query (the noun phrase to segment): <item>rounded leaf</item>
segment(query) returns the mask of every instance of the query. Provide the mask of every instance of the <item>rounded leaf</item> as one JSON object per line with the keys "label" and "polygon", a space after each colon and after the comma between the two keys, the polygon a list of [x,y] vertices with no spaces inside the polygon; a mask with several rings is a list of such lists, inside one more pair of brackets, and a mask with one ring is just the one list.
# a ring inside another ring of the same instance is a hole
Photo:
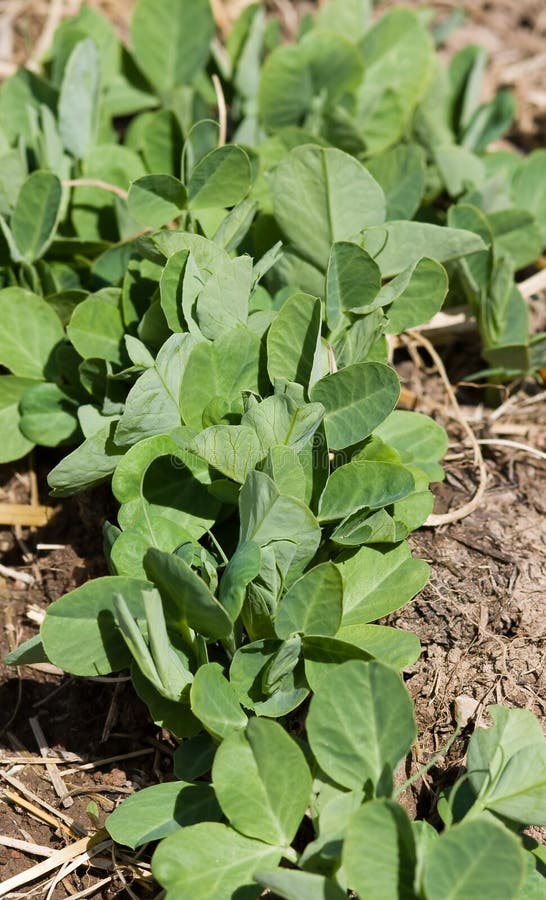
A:
{"label": "rounded leaf", "polygon": [[339,666],[329,677],[321,682],[311,702],[307,722],[308,738],[315,757],[323,771],[339,784],[351,789],[361,789],[369,780],[375,788],[382,776],[393,772],[408,751],[416,736],[416,730],[412,702],[399,676],[394,670],[380,662],[349,661]]}
{"label": "rounded leaf", "polygon": [[310,771],[302,751],[280,724],[266,719],[252,718],[244,732],[234,732],[227,736],[217,751],[212,770],[213,785],[216,795],[224,813],[239,832],[274,845],[289,846],[297,831],[309,802],[312,780]]}
{"label": "rounded leaf", "polygon": [[505,900],[515,900],[519,895],[525,872],[525,857],[516,837],[501,825],[489,819],[475,819],[455,826],[443,834],[432,844],[426,858],[423,885],[427,900],[482,900],[486,898],[501,898]]}
{"label": "rounded leaf", "polygon": [[340,625],[343,606],[343,582],[340,572],[331,561],[317,566],[307,572],[291,586],[279,605],[275,621],[275,630],[278,637],[284,640],[294,633],[313,635],[335,635]]}

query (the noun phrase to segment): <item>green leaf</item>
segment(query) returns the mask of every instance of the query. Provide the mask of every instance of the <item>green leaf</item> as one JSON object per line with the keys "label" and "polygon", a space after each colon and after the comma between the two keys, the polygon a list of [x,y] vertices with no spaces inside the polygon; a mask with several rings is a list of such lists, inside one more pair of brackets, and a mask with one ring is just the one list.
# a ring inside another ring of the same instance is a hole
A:
{"label": "green leaf", "polygon": [[164,0],[159,7],[153,0],[138,0],[131,20],[131,37],[133,50],[139,67],[160,94],[167,94],[180,85],[189,84],[206,62],[209,55],[209,46],[214,34],[214,21],[208,0],[195,0],[190,5],[183,0]]}
{"label": "green leaf", "polygon": [[351,365],[336,373],[326,376],[313,385],[309,395],[312,401],[321,403],[326,410],[324,422],[328,444],[330,448],[339,450],[360,442],[366,438],[394,408],[399,395],[399,382],[396,374],[389,366],[371,362]]}
{"label": "green leaf", "polygon": [[248,255],[234,259],[220,262],[209,275],[204,286],[195,303],[195,315],[200,330],[204,337],[213,340],[220,337],[229,330],[248,323],[248,303],[252,286],[252,260]]}
{"label": "green leaf", "polygon": [[[120,464],[119,477],[116,470],[114,481],[116,496],[125,498],[118,514],[118,521],[123,529],[137,532],[144,537],[148,546],[154,546],[162,550],[171,551],[179,544],[190,539],[199,540],[207,530],[211,528],[219,511],[219,503],[209,492],[210,479],[207,466],[200,460],[178,446],[165,435],[141,441],[128,451]],[[131,482],[134,477],[134,485],[125,487],[122,482]]]}
{"label": "green leaf", "polygon": [[267,58],[261,72],[259,91],[259,107],[261,117],[267,130],[272,131],[300,122],[310,107],[313,97],[313,85],[311,73],[306,60],[298,47],[292,46],[283,46],[275,49]]}
{"label": "green leaf", "polygon": [[232,621],[235,622],[241,611],[244,601],[248,584],[259,574],[261,566],[261,552],[259,546],[250,540],[239,544],[229,561],[220,580],[219,593],[219,600],[227,611]]}
{"label": "green leaf", "polygon": [[350,660],[359,660],[368,661],[373,658],[372,654],[351,643],[332,637],[309,636],[302,639],[302,650],[304,658],[306,679],[312,691],[316,693],[322,680],[328,678],[332,671],[336,671],[339,665]]}
{"label": "green leaf", "polygon": [[118,307],[102,296],[97,295],[90,297],[79,304],[75,309],[67,329],[68,337],[79,354],[85,359],[103,359],[118,365],[122,365],[123,357],[123,346],[124,328],[122,318]]}
{"label": "green leaf", "polygon": [[[447,294],[449,284],[447,274],[442,265],[432,259],[422,258],[417,263],[387,284],[376,300],[393,297],[392,302],[386,311],[388,319],[386,331],[391,334],[398,334],[403,331],[429,321],[441,308]],[[407,285],[402,283],[408,275]]]}
{"label": "green leaf", "polygon": [[34,444],[23,435],[19,429],[20,416],[19,411],[19,404],[26,391],[37,383],[33,380],[21,378],[11,375],[0,375],[0,426],[3,439],[0,451],[0,464],[21,458],[33,448]]}
{"label": "green leaf", "polygon": [[385,217],[385,198],[382,190],[369,173],[357,160],[337,149],[303,145],[289,152],[275,170],[273,182],[273,196],[275,216],[280,227],[288,240],[302,257],[325,271],[332,243],[355,238],[363,229],[382,223]]}
{"label": "green leaf", "polygon": [[517,900],[523,882],[525,869],[525,857],[516,837],[505,828],[489,819],[479,818],[456,825],[441,835],[431,846],[426,857],[423,885],[427,900],[480,900],[485,897],[501,897],[505,900]]}
{"label": "green leaf", "polygon": [[48,475],[48,483],[52,490],[52,496],[67,496],[84,490],[110,477],[113,473],[124,451],[115,444],[113,436],[117,419],[95,432],[73,451],[61,460]]}
{"label": "green leaf", "polygon": [[395,547],[384,552],[370,547],[362,547],[359,551],[351,553],[346,552],[336,561],[342,575],[344,588],[344,602],[343,625],[359,625],[371,622],[388,614],[408,602],[425,585],[429,575],[429,566],[422,560],[412,558],[408,543],[402,543]]}
{"label": "green leaf", "polygon": [[317,874],[282,868],[269,871],[257,871],[254,875],[255,880],[264,887],[274,892],[274,895],[289,900],[344,900],[346,894],[336,882]]}
{"label": "green leaf", "polygon": [[113,840],[134,849],[146,843],[162,839],[178,831],[182,828],[204,821],[216,821],[220,819],[221,813],[212,786],[205,783],[191,784],[177,781],[152,785],[127,798],[106,820],[106,827]]}
{"label": "green leaf", "polygon": [[71,674],[84,676],[103,675],[126,668],[132,658],[117,627],[114,616],[114,597],[117,593],[123,597],[132,615],[139,618],[144,618],[143,591],[151,591],[153,587],[149,582],[125,577],[107,576],[92,580],[70,592],[49,606],[41,630],[44,648],[49,660]]}
{"label": "green leaf", "polygon": [[410,115],[417,101],[423,94],[429,80],[434,60],[433,43],[430,35],[416,12],[402,7],[390,10],[373,27],[368,30],[360,44],[360,48],[366,63],[365,80],[358,97],[361,103],[369,104],[378,93],[384,94],[389,89],[399,96],[405,117]]}
{"label": "green leaf", "polygon": [[267,716],[273,718],[285,716],[303,702],[309,694],[309,688],[305,680],[303,665],[297,664],[290,672],[285,675],[277,689],[269,697],[264,693],[262,685],[264,677],[268,675],[272,663],[281,646],[280,641],[258,640],[240,647],[235,654],[230,669],[230,681],[236,691],[242,705],[253,710],[259,716]]}
{"label": "green leaf", "polygon": [[54,237],[59,217],[62,197],[62,186],[57,176],[50,172],[34,171],[22,184],[11,221],[12,234],[22,257],[29,262],[41,259]]}
{"label": "green leaf", "polygon": [[128,207],[130,215],[142,226],[154,228],[159,228],[176,219],[185,208],[186,204],[186,191],[183,185],[175,176],[166,174],[155,174],[143,176],[133,181],[130,187],[128,197]]}
{"label": "green leaf", "polygon": [[372,304],[381,287],[381,275],[378,267],[369,254],[356,244],[347,242],[337,242],[332,245],[326,279],[326,317],[331,332],[343,321],[343,314],[355,308],[364,313],[366,308]]}
{"label": "green leaf", "polygon": [[542,228],[544,238],[546,241],[546,188],[543,177],[543,173],[546,162],[546,149],[537,149],[532,152],[521,161],[513,177],[513,193],[518,207],[529,211],[535,216],[536,220]]}
{"label": "green leaf", "polygon": [[202,732],[194,737],[184,741],[176,748],[173,758],[175,776],[181,780],[188,781],[193,781],[210,771],[216,750],[217,744],[207,732]]}
{"label": "green leaf", "polygon": [[390,277],[401,272],[410,265],[417,262],[423,257],[429,257],[439,262],[445,262],[485,250],[486,246],[478,235],[462,229],[455,229],[423,222],[394,221],[374,227],[367,227],[363,233],[363,246],[379,265],[383,278]]}
{"label": "green leaf", "polygon": [[413,888],[416,855],[414,839],[411,823],[403,807],[392,801],[381,799],[365,803],[355,814],[350,821],[343,847],[342,862],[349,886],[362,897],[371,896],[378,900],[414,900],[415,894]]}
{"label": "green leaf", "polygon": [[192,350],[182,379],[180,399],[180,410],[186,424],[199,430],[203,427],[203,413],[213,397],[220,397],[227,401],[239,400],[243,390],[259,393],[259,380],[261,347],[259,338],[243,326],[229,331],[212,343],[200,343]]}
{"label": "green leaf", "polygon": [[221,666],[217,662],[200,666],[195,676],[190,691],[192,711],[214,738],[225,739],[232,731],[244,729],[248,720],[239,703],[236,691],[225,677]]}
{"label": "green leaf", "polygon": [[212,594],[202,579],[179,557],[156,549],[151,548],[144,557],[144,566],[148,575],[173,604],[179,614],[187,624],[206,637],[214,640],[228,636],[233,628],[228,614]]}
{"label": "green leaf", "polygon": [[131,679],[136,692],[140,698],[147,705],[152,719],[158,727],[167,729],[179,738],[192,738],[201,731],[201,724],[193,715],[186,701],[185,696],[175,701],[167,698],[156,689],[154,685],[143,676],[137,664],[133,662],[131,666]]}
{"label": "green leaf", "polygon": [[489,711],[494,724],[488,729],[477,728],[469,744],[467,766],[471,785],[479,798],[482,806],[502,816],[526,825],[531,824],[541,825],[546,824],[546,743],[539,721],[527,710],[507,709],[500,706],[489,706]]}
{"label": "green leaf", "polygon": [[308,738],[314,755],[323,771],[339,784],[351,789],[362,789],[369,779],[375,789],[381,778],[393,772],[408,751],[416,736],[412,702],[398,674],[380,662],[349,661],[340,666],[321,682],[311,702],[307,723]]}
{"label": "green leaf", "polygon": [[[276,379],[285,379],[291,382],[296,382],[307,388],[312,378],[316,380],[320,373],[319,367],[321,360],[321,301],[303,293],[297,293],[285,302],[270,326],[267,337],[268,372],[271,383],[275,384]],[[291,337],[290,341],[285,340],[288,333]]]}
{"label": "green leaf", "polygon": [[421,652],[421,646],[418,638],[415,634],[399,629],[383,625],[365,624],[363,625],[343,625],[338,632],[337,637],[340,641],[345,641],[358,647],[380,661],[400,670],[410,666],[418,660]]}
{"label": "green leaf", "polygon": [[244,414],[240,423],[254,429],[259,441],[263,456],[276,447],[290,448],[298,453],[304,450],[315,434],[322,421],[324,409],[320,403],[305,403],[286,394],[277,394],[267,397],[259,403],[250,407]]}
{"label": "green leaf", "polygon": [[121,445],[132,445],[145,438],[164,433],[169,433],[181,426],[181,416],[179,408],[179,400],[182,379],[191,353],[198,342],[191,334],[174,334],[163,343],[157,355],[154,367],[143,373],[134,384],[127,397],[124,411],[116,431],[116,441]]}
{"label": "green leaf", "polygon": [[5,656],[3,661],[5,665],[24,665],[47,662],[48,658],[44,650],[40,634],[38,633],[25,641]]}
{"label": "green leaf", "polygon": [[152,115],[142,131],[141,150],[149,172],[178,175],[180,171],[180,162],[183,146],[183,137],[179,119],[172,109],[161,109],[160,111]]}
{"label": "green leaf", "polygon": [[80,432],[77,414],[78,404],[76,400],[54,383],[38,383],[29,388],[22,397],[19,409],[21,418],[19,426],[23,434],[27,439],[43,446],[57,446],[64,443],[75,443]]}
{"label": "green leaf", "polygon": [[302,572],[304,567],[314,555],[320,540],[320,528],[316,519],[306,505],[292,497],[282,495],[274,483],[264,472],[252,471],[248,476],[239,496],[240,520],[240,541],[252,541],[262,547],[268,547],[274,552],[277,567],[285,578],[289,573],[295,578]]}
{"label": "green leaf", "polygon": [[494,246],[499,255],[508,255],[512,261],[515,268],[520,269],[534,262],[540,255],[544,247],[543,230],[529,212],[519,209],[507,209],[491,213],[487,218],[493,234]]}
{"label": "green leaf", "polygon": [[437,474],[437,461],[441,459],[447,451],[448,443],[447,435],[444,429],[428,416],[419,413],[402,410],[394,410],[375,430],[375,434],[397,451],[403,463],[420,467],[433,480],[437,480],[431,476]]}
{"label": "green leaf", "polygon": [[255,431],[245,426],[216,425],[203,430],[191,441],[189,446],[190,450],[220,472],[240,484],[244,483],[249,471],[255,468],[262,455],[260,445]]}
{"label": "green leaf", "polygon": [[[85,185],[74,187],[71,196],[71,219],[78,236],[90,240],[117,240],[124,235],[120,235],[120,220],[116,213],[120,211],[120,198],[110,192],[99,187]],[[89,149],[82,163],[82,176],[87,179],[106,182],[124,190],[128,189],[131,181],[145,175],[145,169],[141,158],[128,148],[114,144],[101,143]],[[131,219],[129,226],[130,230],[128,237],[138,231],[138,224]],[[126,215],[126,204],[123,200],[123,209]]]}
{"label": "green leaf", "polygon": [[309,802],[312,780],[310,771],[302,751],[280,724],[266,719],[252,718],[243,732],[233,732],[226,737],[216,753],[212,771],[213,786],[220,806],[234,828],[241,833],[273,845],[288,847],[294,838]]}
{"label": "green leaf", "polygon": [[66,65],[60,91],[58,107],[59,132],[65,148],[77,159],[82,159],[94,143],[98,126],[100,71],[97,47],[92,39],[86,38],[75,45]]}
{"label": "green leaf", "polygon": [[57,315],[41,297],[18,287],[11,287],[0,290],[0,319],[2,323],[2,331],[0,335],[0,364],[11,370],[13,374],[25,378],[42,379],[55,377],[58,371],[53,351],[65,340],[64,330]]}
{"label": "green leaf", "polygon": [[202,823],[180,830],[162,842],[153,856],[152,871],[155,878],[167,891],[166,900],[175,900],[184,896],[190,897],[194,900],[231,900],[237,893],[245,900],[252,900],[260,895],[261,888],[253,883],[253,874],[257,869],[277,865],[281,856],[281,849],[270,846],[262,842],[244,837],[224,824],[214,823]]}
{"label": "green leaf", "polygon": [[386,506],[408,495],[414,490],[415,484],[412,474],[408,468],[397,463],[360,459],[356,458],[337,469],[331,475],[321,496],[319,507],[319,520],[325,522],[343,519],[361,508],[375,509]]}
{"label": "green leaf", "polygon": [[351,42],[358,42],[364,35],[370,25],[372,8],[371,0],[330,0],[317,10],[316,21],[317,26],[327,31],[331,31],[341,35]]}
{"label": "green leaf", "polygon": [[244,199],[250,190],[252,174],[249,158],[245,151],[239,147],[231,145],[214,149],[200,160],[193,170],[188,183],[188,204],[191,210],[232,207]]}
{"label": "green leaf", "polygon": [[309,570],[295,582],[284,596],[278,608],[275,620],[275,632],[280,639],[285,639],[296,633],[311,635],[335,635],[341,623],[343,604],[343,585],[341,576],[336,566],[329,561]]}
{"label": "green leaf", "polygon": [[482,187],[485,179],[485,172],[483,163],[477,156],[464,147],[452,145],[434,147],[434,159],[447,192],[453,197],[460,196],[466,190],[478,189]]}
{"label": "green leaf", "polygon": [[419,207],[425,190],[425,156],[422,148],[416,144],[400,144],[395,147],[389,149],[375,157],[367,163],[367,168],[382,188],[385,194],[387,203],[386,212],[387,221],[408,219],[412,220]]}

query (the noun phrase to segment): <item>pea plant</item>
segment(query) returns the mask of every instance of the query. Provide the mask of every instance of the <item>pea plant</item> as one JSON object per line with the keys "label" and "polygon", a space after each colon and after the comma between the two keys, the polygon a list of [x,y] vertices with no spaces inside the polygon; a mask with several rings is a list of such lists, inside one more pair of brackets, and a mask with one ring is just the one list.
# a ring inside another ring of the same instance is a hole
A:
{"label": "pea plant", "polygon": [[[296,44],[282,44],[277,21],[268,19],[260,3],[247,7],[224,46],[214,39],[214,22],[208,0],[165,0],[160,9],[149,0],[138,0],[131,25],[131,50],[120,43],[109,21],[85,4],[76,17],[59,26],[40,75],[22,68],[0,87],[0,309],[5,326],[0,341],[0,412],[9,434],[0,455],[3,461],[22,457],[34,445],[77,445],[93,431],[99,415],[121,412],[132,376],[120,374],[132,365],[124,338],[141,335],[146,348],[155,354],[173,329],[173,318],[165,320],[154,293],[163,253],[142,251],[143,234],[157,228],[202,235],[227,252],[261,258],[283,242],[254,302],[280,304],[288,291],[303,290],[325,301],[327,273],[332,281],[346,273],[344,297],[331,299],[323,314],[336,350],[349,358],[376,348],[390,306],[390,334],[428,320],[442,305],[468,304],[478,320],[488,374],[508,378],[537,371],[544,365],[544,339],[529,336],[528,311],[513,277],[541,254],[546,236],[545,150],[525,157],[487,147],[510,126],[515,102],[506,90],[485,104],[479,99],[486,58],[482,48],[466,47],[446,66],[439,60],[425,13],[397,7],[373,23],[369,0],[330,0],[313,16],[304,18]],[[215,119],[220,96],[228,111],[219,124]],[[329,260],[333,242],[350,243]]]}
{"label": "pea plant", "polygon": [[439,827],[411,821],[400,800],[406,787],[400,769],[416,738],[413,707],[400,675],[421,653],[417,637],[381,621],[416,596],[428,579],[428,565],[412,556],[406,538],[426,521],[434,505],[429,483],[442,480],[446,433],[431,418],[398,409],[399,380],[389,361],[389,338],[429,321],[446,303],[468,301],[478,319],[485,361],[500,376],[532,372],[542,365],[542,341],[529,338],[526,308],[513,277],[543,251],[546,213],[541,151],[524,160],[486,149],[510,124],[513,100],[504,92],[485,105],[478,101],[484,54],[472,47],[443,69],[423,15],[397,8],[373,24],[366,0],[332,0],[303,22],[298,42],[286,45],[259,3],[246,9],[224,45],[216,41],[209,0],[137,0],[128,51],[107,22],[90,6],[58,28],[41,77],[22,69],[0,89],[0,311],[5,328],[0,336],[0,413],[7,435],[1,459],[17,459],[37,444],[70,448],[48,476],[53,495],[63,497],[108,481],[119,506],[117,520],[103,527],[108,573],[50,604],[39,633],[8,656],[14,666],[47,660],[75,675],[103,675],[127,669],[153,720],[176,736],[175,781],[148,788],[125,801],[106,823],[115,840],[133,847],[158,840],[152,870],[170,898],[252,898],[266,888],[281,897],[315,900],[347,896],[433,899],[482,897],[531,900],[543,894],[544,852],[522,830],[545,821],[546,748],[539,724],[527,711],[491,707],[492,726],[473,733],[465,773],[438,803]]}

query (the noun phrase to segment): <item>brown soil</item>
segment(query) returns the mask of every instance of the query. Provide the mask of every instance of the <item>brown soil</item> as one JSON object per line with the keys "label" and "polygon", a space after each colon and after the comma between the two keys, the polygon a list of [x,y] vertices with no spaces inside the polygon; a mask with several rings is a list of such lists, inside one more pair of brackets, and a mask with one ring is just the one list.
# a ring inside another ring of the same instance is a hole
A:
{"label": "brown soil", "polygon": [[[419,634],[424,650],[420,659],[407,673],[407,685],[415,701],[420,736],[409,765],[412,772],[428,761],[454,731],[454,702],[465,697],[475,700],[472,721],[448,754],[404,800],[421,815],[430,815],[438,791],[453,779],[463,759],[470,726],[487,718],[486,705],[498,702],[530,709],[546,723],[544,596],[546,592],[546,463],[527,451],[490,444],[482,446],[488,472],[488,488],[481,504],[468,519],[435,529],[423,529],[411,538],[413,550],[432,564],[431,581],[415,601],[390,619],[391,623]],[[15,802],[19,790],[2,777],[10,772],[28,789],[92,834],[128,791],[171,777],[170,736],[159,732],[127,682],[72,678],[27,667],[20,670],[0,669],[0,835],[56,849],[76,840]],[[89,578],[103,573],[100,527],[103,518],[115,516],[106,490],[63,504],[54,519],[41,531],[18,529],[0,531],[0,562],[36,578],[33,586],[0,577],[0,656],[34,632],[47,604]],[[479,0],[458,4],[451,0],[437,0],[439,21],[457,4],[468,11],[468,22],[449,40],[448,53],[469,42],[481,43],[492,52],[488,91],[500,83],[514,87],[519,99],[518,119],[512,138],[521,149],[544,144],[546,104],[544,89],[546,10],[542,0]],[[402,353],[397,363],[404,386],[418,397],[416,408],[433,415],[447,427],[453,442],[446,461],[447,479],[437,490],[439,511],[458,508],[475,492],[477,478],[470,449],[463,443],[439,377]],[[498,417],[478,388],[461,388],[458,393],[464,412],[481,440],[513,440],[546,452],[546,395],[541,385],[529,381],[513,388],[511,402]],[[94,896],[105,898],[150,897],[158,893],[133,855],[107,850],[97,858],[103,867],[114,862],[115,872],[84,864],[53,889],[50,900],[60,900],[108,879]],[[87,762],[146,750],[146,755],[124,758],[64,777],[68,791],[76,791],[71,807],[63,808],[44,767],[27,765],[8,768],[6,760],[40,753],[30,721],[37,717],[48,745],[58,756],[68,752]],[[5,16],[17,4],[9,0],[0,9],[0,61],[25,61],[42,30],[51,6],[37,1],[19,4],[17,18],[9,23]],[[30,502],[29,460],[0,469],[0,502]],[[31,867],[42,858],[0,845],[0,882]],[[467,346],[456,345],[443,354],[452,383],[458,383],[472,367]],[[125,39],[132,1],[90,0],[109,14]],[[22,888],[18,896],[47,897],[50,883],[46,879]],[[294,6],[286,0],[270,0],[280,10],[289,31]],[[43,485],[52,457],[39,455],[38,483]],[[245,4],[246,0],[218,0],[217,6],[228,12]],[[67,0],[64,11],[77,9],[78,0]],[[38,549],[43,545],[57,545],[55,549]]]}

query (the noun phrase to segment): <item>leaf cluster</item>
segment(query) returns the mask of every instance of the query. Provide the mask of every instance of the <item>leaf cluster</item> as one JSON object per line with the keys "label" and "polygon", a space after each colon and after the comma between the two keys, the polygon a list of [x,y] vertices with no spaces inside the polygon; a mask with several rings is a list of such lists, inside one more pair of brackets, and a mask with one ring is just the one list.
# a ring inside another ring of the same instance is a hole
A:
{"label": "leaf cluster", "polygon": [[[397,799],[396,774],[415,738],[412,704],[398,673],[419,658],[419,639],[379,621],[411,600],[427,581],[428,566],[412,556],[406,538],[426,521],[434,503],[428,484],[441,479],[446,433],[426,416],[396,409],[400,383],[389,363],[389,337],[428,321],[445,303],[468,301],[477,315],[487,363],[507,374],[533,371],[541,362],[540,342],[532,342],[514,274],[542,252],[546,214],[541,151],[524,160],[486,150],[509,124],[513,104],[506,92],[481,105],[482,50],[467,48],[443,69],[423,15],[397,8],[372,25],[366,0],[332,0],[304,22],[297,43],[286,46],[260,4],[245,10],[224,47],[216,44],[209,0],[138,0],[131,27],[131,51],[120,44],[110,24],[89,6],[58,28],[42,77],[21,69],[0,88],[0,309],[4,326],[0,342],[0,417],[6,434],[0,460],[19,458],[35,444],[75,446],[48,476],[53,495],[65,496],[109,480],[119,507],[117,523],[106,523],[103,542],[110,572],[50,604],[39,634],[7,657],[15,666],[47,659],[75,675],[102,675],[127,668],[154,720],[182,740],[175,758],[177,782],[155,786],[128,800],[108,821],[113,838],[132,846],[165,838],[154,855],[154,873],[171,897],[255,897],[266,886],[283,898],[337,898],[352,890],[373,898],[538,897],[543,888],[540,853],[522,849],[521,825],[543,822],[545,747],[531,714],[492,708],[493,726],[471,738],[467,774],[438,805],[445,826],[441,836],[428,823],[412,823]],[[221,80],[230,122],[216,123],[213,74]]]}
{"label": "leaf cluster", "polygon": [[[0,417],[8,434],[0,460],[22,457],[34,445],[78,444],[123,408],[132,376],[126,370],[150,362],[144,348],[126,344],[136,336],[154,356],[170,334],[184,328],[184,314],[157,304],[161,270],[177,241],[159,250],[144,234],[160,227],[205,236],[226,252],[268,258],[253,306],[264,313],[298,289],[321,299],[332,346],[344,363],[385,356],[385,337],[426,321],[444,304],[468,303],[478,319],[486,362],[497,379],[540,370],[544,360],[543,337],[530,338],[527,310],[513,276],[540,256],[546,234],[545,155],[541,149],[524,158],[487,147],[509,127],[515,106],[505,90],[486,103],[480,101],[486,55],[482,48],[466,47],[446,66],[440,61],[424,14],[397,7],[372,25],[368,0],[330,0],[315,17],[305,17],[297,43],[287,46],[259,4],[246,8],[224,48],[213,42],[214,24],[208,0],[165,0],[159,13],[152,0],[138,0],[132,22],[130,51],[120,43],[111,25],[92,7],[83,6],[77,16],[58,27],[41,76],[22,68],[0,88],[0,309],[5,326],[0,341],[0,363],[10,374],[0,376]],[[220,147],[212,73],[219,77],[229,110],[229,144]],[[232,285],[230,297],[239,290],[235,275],[220,272]]]}

